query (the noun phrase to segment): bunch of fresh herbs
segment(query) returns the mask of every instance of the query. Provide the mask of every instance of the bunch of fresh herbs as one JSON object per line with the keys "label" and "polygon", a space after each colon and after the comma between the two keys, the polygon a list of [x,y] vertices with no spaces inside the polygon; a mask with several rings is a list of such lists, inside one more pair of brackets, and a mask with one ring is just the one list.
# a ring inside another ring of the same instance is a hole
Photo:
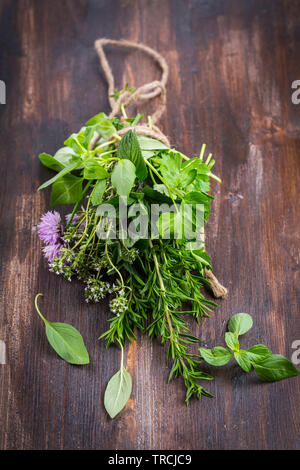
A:
{"label": "bunch of fresh herbs", "polygon": [[[37,231],[45,244],[44,251],[51,271],[68,279],[79,278],[85,285],[84,293],[86,302],[98,302],[108,295],[111,315],[108,329],[99,338],[105,338],[107,347],[114,343],[122,348],[121,370],[110,380],[105,397],[105,407],[112,418],[123,408],[131,393],[131,378],[123,365],[123,350],[126,340],[135,340],[137,329],[147,334],[151,339],[158,338],[167,346],[167,357],[171,366],[169,378],[181,376],[186,386],[186,403],[193,396],[212,396],[199,382],[214,378],[202,371],[200,365],[203,360],[215,365],[221,365],[234,354],[241,367],[247,372],[252,362],[257,371],[263,367],[253,363],[253,355],[261,353],[262,349],[245,353],[238,349],[237,331],[226,342],[233,352],[218,347],[210,351],[201,349],[199,355],[190,352],[189,347],[200,340],[189,333],[187,318],[194,317],[197,322],[217,305],[204,297],[201,288],[205,284],[204,269],[211,269],[209,256],[195,229],[199,230],[194,209],[201,207],[202,221],[199,232],[209,217],[211,196],[209,192],[211,178],[219,180],[211,171],[214,161],[211,154],[204,160],[205,145],[199,157],[188,158],[180,152],[169,148],[159,141],[136,133],[133,129],[144,116],[138,115],[132,120],[124,114],[123,119],[110,118],[102,112],[88,121],[85,126],[68,138],[54,156],[44,153],[40,155],[41,163],[57,173],[38,188],[52,187],[50,205],[73,204],[73,209],[64,228],[58,212],[44,214]],[[47,338],[58,354],[69,363],[84,364],[89,362],[89,357],[80,334],[70,325],[48,322],[38,310],[46,326]],[[166,207],[158,215],[155,223],[143,223],[142,215],[150,216],[152,207]],[[188,206],[192,207],[187,225],[183,216]],[[114,208],[114,219],[104,212],[109,207]],[[134,227],[133,236],[125,229],[129,223]],[[117,133],[127,127],[132,128],[121,137]],[[125,207],[125,217],[120,209]],[[172,205],[173,211],[167,210]]]}

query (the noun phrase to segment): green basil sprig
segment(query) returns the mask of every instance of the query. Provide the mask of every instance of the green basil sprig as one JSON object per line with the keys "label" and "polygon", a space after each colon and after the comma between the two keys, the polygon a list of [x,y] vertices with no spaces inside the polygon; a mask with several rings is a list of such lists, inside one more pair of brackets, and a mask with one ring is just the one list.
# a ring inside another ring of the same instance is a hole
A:
{"label": "green basil sprig", "polygon": [[279,354],[272,354],[267,346],[260,344],[255,345],[245,350],[240,349],[238,337],[244,334],[252,328],[253,322],[252,317],[248,314],[244,313],[240,313],[232,316],[228,324],[228,332],[225,333],[225,342],[229,349],[220,346],[212,349],[199,348],[202,358],[211,365],[220,366],[227,364],[233,356],[241,368],[247,373],[251,371],[252,366],[261,380],[268,381],[277,381],[300,375],[300,371],[286,358]]}
{"label": "green basil sprig", "polygon": [[74,327],[66,323],[52,322],[46,320],[39,310],[37,302],[39,296],[44,295],[40,293],[35,296],[35,307],[39,315],[45,323],[47,339],[52,347],[60,357],[70,364],[81,365],[87,364],[90,362],[89,355],[81,335]]}

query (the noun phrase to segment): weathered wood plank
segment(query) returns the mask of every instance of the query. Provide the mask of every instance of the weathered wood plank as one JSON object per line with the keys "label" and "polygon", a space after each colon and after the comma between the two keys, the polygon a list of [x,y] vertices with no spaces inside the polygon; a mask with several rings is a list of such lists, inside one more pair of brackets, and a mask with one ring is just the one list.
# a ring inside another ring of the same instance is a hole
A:
{"label": "weathered wood plank", "polygon": [[[8,351],[8,365],[0,365],[0,448],[45,449],[172,449],[247,449],[300,449],[299,379],[273,384],[261,384],[252,376],[246,376],[231,364],[215,372],[216,381],[208,386],[217,397],[213,400],[192,401],[188,409],[184,404],[184,389],[179,380],[166,384],[168,372],[164,348],[142,337],[128,348],[128,364],[134,380],[132,399],[120,417],[111,422],[103,409],[103,395],[106,383],[118,366],[119,356],[117,349],[106,351],[103,343],[95,340],[105,327],[108,305],[86,306],[83,301],[82,286],[68,283],[49,273],[41,256],[40,244],[32,228],[48,205],[48,193],[36,193],[37,186],[48,177],[48,170],[41,167],[36,155],[41,151],[54,152],[67,135],[100,110],[108,111],[107,90],[93,46],[94,39],[103,36],[141,41],[160,51],[169,62],[168,109],[160,125],[176,146],[187,154],[197,154],[203,141],[216,158],[216,173],[222,177],[223,185],[214,184],[215,199],[207,233],[207,242],[217,276],[229,286],[229,296],[212,317],[193,329],[209,347],[221,343],[226,323],[231,314],[244,311],[254,315],[254,328],[243,340],[244,347],[263,341],[275,351],[291,357],[291,343],[300,337],[297,302],[299,298],[299,203],[300,175],[299,151],[300,108],[291,103],[291,82],[300,77],[298,54],[300,5],[294,0],[209,1],[195,0],[86,1],[30,0],[16,2],[5,0],[0,4],[0,77],[7,85],[7,105],[0,105],[1,200],[1,282],[0,339],[5,339]],[[91,355],[92,365],[82,368],[72,367],[62,362],[48,347],[40,321],[33,308],[34,295],[40,291],[45,294],[40,306],[47,318],[71,323],[82,331]],[[158,75],[155,66],[144,56],[109,51],[109,56],[119,83],[141,84]]]}

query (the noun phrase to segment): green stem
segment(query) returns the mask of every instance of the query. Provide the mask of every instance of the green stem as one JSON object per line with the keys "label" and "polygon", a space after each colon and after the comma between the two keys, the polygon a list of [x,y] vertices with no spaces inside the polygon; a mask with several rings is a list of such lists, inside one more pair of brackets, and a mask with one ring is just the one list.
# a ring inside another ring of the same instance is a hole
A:
{"label": "green stem", "polygon": [[84,197],[92,182],[93,181],[89,181],[85,187],[81,196],[81,199],[78,201],[77,202],[74,207],[70,218],[68,223],[67,224],[65,229],[67,229],[70,225],[71,224],[78,207],[82,201]]}
{"label": "green stem", "polygon": [[35,305],[36,311],[37,311],[39,315],[46,324],[49,322],[45,319],[45,318],[41,313],[38,306],[38,298],[43,295],[42,293],[38,293],[35,298]]}

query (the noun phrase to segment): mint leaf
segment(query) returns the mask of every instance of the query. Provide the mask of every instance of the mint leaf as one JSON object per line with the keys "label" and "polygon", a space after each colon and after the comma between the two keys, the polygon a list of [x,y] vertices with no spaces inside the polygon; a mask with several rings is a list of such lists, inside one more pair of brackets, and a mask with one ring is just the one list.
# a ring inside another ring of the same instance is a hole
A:
{"label": "mint leaf", "polygon": [[245,313],[238,313],[230,318],[228,325],[228,328],[229,332],[236,333],[237,336],[245,334],[245,333],[251,329],[253,325],[253,321],[251,316],[249,314]]}
{"label": "mint leaf", "polygon": [[112,185],[116,190],[119,196],[128,196],[134,184],[136,176],[136,167],[129,159],[124,159],[119,161],[113,170],[111,178]]}
{"label": "mint leaf", "polygon": [[286,358],[279,354],[273,354],[258,363],[253,363],[254,368],[257,374],[262,380],[267,381],[277,381],[296,376],[300,375],[300,371]]}
{"label": "mint leaf", "polygon": [[264,345],[260,344],[256,345],[255,345],[250,348],[246,350],[248,357],[249,358],[251,362],[255,362],[257,363],[271,355],[271,350],[270,352],[269,348]]}
{"label": "mint leaf", "polygon": [[231,332],[226,332],[225,335],[225,341],[227,345],[231,350],[235,351],[239,350],[239,343],[238,338],[236,334]]}
{"label": "mint leaf", "polygon": [[241,350],[239,351],[234,353],[234,356],[237,362],[240,366],[245,372],[250,372],[252,367],[251,364],[250,359],[248,356],[247,352],[243,350]]}
{"label": "mint leaf", "polygon": [[231,358],[233,354],[228,350],[226,348],[219,346],[221,347],[216,347],[212,349],[200,348],[199,349],[201,355],[205,361],[206,362],[212,365],[217,366],[222,366],[228,363]]}
{"label": "mint leaf", "polygon": [[119,143],[117,153],[118,158],[130,160],[136,167],[136,175],[139,180],[145,179],[147,176],[147,169],[146,164],[142,155],[138,140],[135,132],[130,130],[124,135]]}

